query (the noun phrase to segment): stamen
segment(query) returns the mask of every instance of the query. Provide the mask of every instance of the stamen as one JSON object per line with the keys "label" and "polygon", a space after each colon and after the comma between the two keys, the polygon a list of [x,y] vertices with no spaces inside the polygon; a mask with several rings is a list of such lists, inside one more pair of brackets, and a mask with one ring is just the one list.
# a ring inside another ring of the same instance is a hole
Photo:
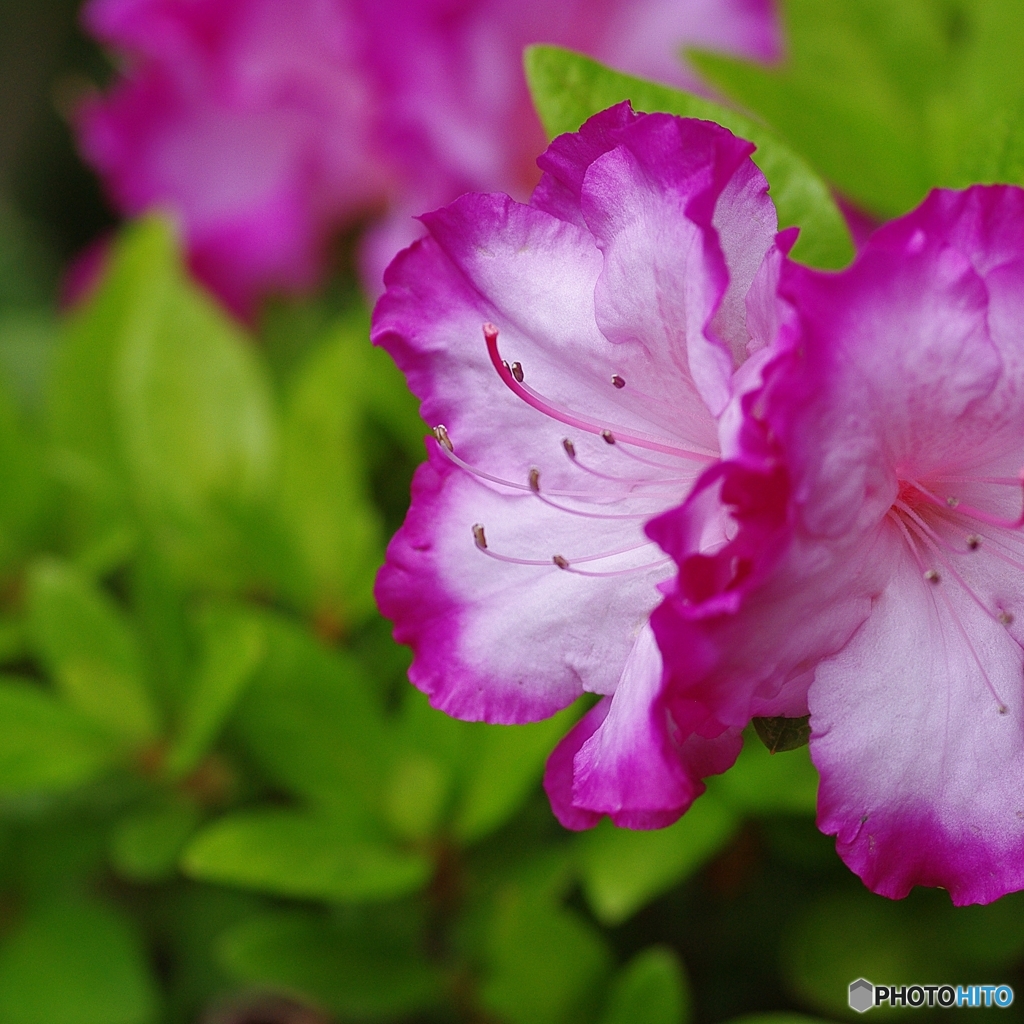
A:
{"label": "stamen", "polygon": [[973,551],[977,550],[981,545],[981,537],[976,534],[971,534],[966,539],[966,543],[969,550]]}
{"label": "stamen", "polygon": [[476,546],[482,550],[487,550],[487,545],[485,530],[483,524],[474,524],[472,530]]}
{"label": "stamen", "polygon": [[[658,510],[630,513],[599,513],[576,509],[554,502],[541,493],[540,484],[540,470],[534,467],[530,469],[528,478],[530,491],[545,504],[556,510],[586,518],[606,520],[646,520],[657,514]],[[649,497],[649,495],[638,495],[638,497]]]}
{"label": "stamen", "polygon": [[[967,646],[992,696],[995,700],[1000,714],[1005,714],[1008,708],[994,686],[980,658],[974,645],[953,605],[947,592],[943,589],[939,592],[964,642]],[[983,612],[991,618],[1001,622],[1000,615],[992,613],[948,561],[940,555],[940,559],[964,590]],[[927,544],[930,534],[934,536],[933,532],[913,511],[908,509],[907,513],[912,521],[923,532]],[[910,538],[909,529],[900,521],[905,537]],[[914,545],[915,556],[920,563],[920,558]],[[929,544],[934,550],[938,549],[936,543]],[[925,579],[929,578],[929,572],[925,571]],[[936,571],[936,583],[938,575]]]}
{"label": "stamen", "polygon": [[618,374],[613,374],[611,378],[611,382],[615,388],[620,389],[624,388],[626,383],[623,377]]}
{"label": "stamen", "polygon": [[[718,458],[715,454],[690,451],[674,444],[615,426],[604,426],[571,412],[560,409],[520,380],[513,369],[501,358],[497,345],[499,331],[492,323],[483,324],[483,331],[488,351],[492,364],[504,383],[521,399],[535,409],[560,422],[603,437],[610,443],[617,441],[638,447],[700,462],[714,462]],[[608,441],[607,433],[613,437]]]}
{"label": "stamen", "polygon": [[668,557],[643,565],[619,570],[604,572],[597,572],[581,570],[566,565],[566,570],[577,575],[594,578],[610,578],[624,576],[646,571],[673,563],[672,557]]}
{"label": "stamen", "polygon": [[1011,625],[1014,621],[1014,617],[1013,613],[1003,609],[1000,609],[997,616],[998,620],[1002,625],[1007,626]]}
{"label": "stamen", "polygon": [[941,582],[941,577],[938,571],[934,569],[929,569],[923,573],[925,580],[933,584],[937,584]]}
{"label": "stamen", "polygon": [[[487,481],[522,492],[531,492],[530,486],[493,475],[465,461],[455,454],[452,443],[443,427],[435,428],[434,437],[438,438],[441,452],[450,462],[474,476]],[[557,489],[548,493],[561,497],[568,497],[587,500],[615,501],[630,495],[632,488],[628,488],[617,494],[599,493],[587,491],[580,491]],[[443,431],[442,437],[438,437],[437,430]]]}
{"label": "stamen", "polygon": [[454,450],[453,445],[448,434],[446,427],[440,424],[433,428],[432,432],[437,441],[451,454]]}
{"label": "stamen", "polygon": [[615,445],[615,438],[612,432],[607,429],[603,429],[600,434],[600,435],[605,442],[610,445]]}
{"label": "stamen", "polygon": [[511,362],[510,371],[517,382],[523,383],[524,379],[524,374],[522,366],[520,362],[517,361],[512,363]]}
{"label": "stamen", "polygon": [[554,555],[552,561],[559,569],[568,570],[570,567],[570,563],[562,555]]}
{"label": "stamen", "polygon": [[[1024,526],[1024,506],[1018,519],[1012,521],[999,518],[974,507],[963,505],[959,498],[950,497],[943,500],[913,480],[912,485],[925,497],[940,507],[943,503],[951,509],[958,509],[960,513],[990,525],[1006,529],[1015,530]],[[1022,499],[1024,499],[1024,473],[1017,483],[1022,491]]]}
{"label": "stamen", "polygon": [[[596,478],[628,486],[627,494],[633,494],[635,488],[657,486],[678,485],[682,486],[691,484],[694,479],[694,474],[683,476],[664,477],[658,478],[626,477],[601,472],[580,461],[573,442],[567,438],[562,441],[563,449],[576,468]],[[678,472],[678,467],[665,466],[642,459],[638,459],[643,464],[672,472]],[[659,495],[675,496],[677,492],[674,487],[670,490],[654,492]],[[638,457],[618,446],[617,451],[632,458]],[[642,496],[648,497],[655,496],[649,493]]]}

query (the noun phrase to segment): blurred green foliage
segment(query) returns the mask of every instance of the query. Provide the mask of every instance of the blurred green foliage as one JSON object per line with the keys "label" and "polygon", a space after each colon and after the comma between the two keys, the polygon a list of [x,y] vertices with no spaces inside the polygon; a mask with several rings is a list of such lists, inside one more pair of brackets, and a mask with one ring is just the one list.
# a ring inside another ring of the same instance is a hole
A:
{"label": "blurred green foliage", "polygon": [[[1005,981],[1024,991],[1024,908],[1021,896],[955,911],[941,892],[917,892],[898,905],[866,893],[813,826],[817,779],[805,749],[772,755],[750,733],[740,758],[674,827],[633,833],[605,824],[572,835],[555,824],[539,785],[546,756],[583,708],[523,728],[455,722],[436,712],[404,680],[408,660],[373,607],[372,582],[389,534],[401,520],[425,429],[398,371],[366,342],[368,312],[348,275],[311,300],[270,305],[255,334],[236,325],[185,273],[172,228],[157,219],[128,225],[114,237],[98,289],[70,314],[53,311],[57,269],[73,241],[105,217],[73,188],[81,215],[31,192],[30,174],[0,174],[0,1024],[271,1024],[305,1020],[544,1024],[799,1024],[848,1019],[847,984],[862,974],[879,983]],[[853,252],[831,188],[880,216],[903,211],[933,185],[1022,178],[1022,10],[1007,0],[785,0],[789,58],[772,70],[702,54],[696,58],[708,77],[752,116],[606,70],[579,55],[537,46],[525,58],[538,108],[550,133],[571,130],[599,108],[629,97],[637,108],[713,117],[754,141],[784,224],[802,225],[797,256],[817,266],[841,266]],[[24,17],[67,35],[57,0],[48,0]],[[56,42],[42,65],[57,72]]]}

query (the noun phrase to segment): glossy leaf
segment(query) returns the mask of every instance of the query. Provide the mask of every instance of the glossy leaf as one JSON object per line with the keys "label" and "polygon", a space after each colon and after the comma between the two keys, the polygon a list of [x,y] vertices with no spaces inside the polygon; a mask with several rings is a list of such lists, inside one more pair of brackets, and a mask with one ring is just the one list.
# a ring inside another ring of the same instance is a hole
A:
{"label": "glossy leaf", "polygon": [[372,446],[367,435],[384,427],[403,440],[414,462],[423,458],[423,428],[403,378],[387,355],[369,344],[369,324],[365,311],[356,308],[335,328],[328,340],[313,350],[296,371],[288,386],[283,420],[280,495],[283,519],[292,533],[312,583],[305,600],[320,617],[332,616],[341,628],[364,616],[373,608],[372,585],[383,554],[386,537],[381,514],[371,499]]}
{"label": "glossy leaf", "polygon": [[544,721],[526,725],[510,726],[477,725],[473,727],[480,732],[477,749],[464,770],[467,777],[463,793],[454,821],[454,833],[464,842],[474,842],[500,826],[515,813],[541,778],[547,758],[557,743],[570,729],[579,715],[579,709],[573,706]]}
{"label": "glossy leaf", "polygon": [[932,186],[962,187],[977,180],[1021,182],[1018,158],[1001,165],[993,157],[1018,119],[1024,92],[1024,74],[1014,56],[1024,35],[1024,10],[1004,0],[975,0],[953,4],[908,0],[895,4],[880,0],[787,0],[781,5],[788,39],[788,59],[771,69],[716,55],[690,54],[690,59],[714,86],[763,118],[846,195],[881,217],[892,217],[913,208]]}
{"label": "glossy leaf", "polygon": [[37,686],[7,678],[0,682],[0,794],[9,795],[68,790],[91,781],[107,771],[120,754],[117,743],[88,719]]}
{"label": "glossy leaf", "polygon": [[201,659],[193,690],[185,706],[181,733],[168,758],[167,769],[172,776],[179,777],[191,770],[208,750],[224,722],[233,709],[243,689],[253,677],[266,652],[263,624],[257,617],[241,608],[224,605],[211,605],[205,609],[199,620]]}
{"label": "glossy leaf", "polygon": [[143,742],[155,738],[159,728],[156,708],[145,683],[137,638],[123,614],[105,594],[71,566],[52,560],[39,561],[29,575],[28,590],[29,623],[36,650],[49,668],[66,700],[105,728],[132,741]]}
{"label": "glossy leaf", "polygon": [[363,902],[392,899],[418,890],[429,880],[431,862],[420,854],[402,851],[373,836],[365,837],[338,822],[297,812],[269,810],[237,813],[220,819],[203,830],[185,851],[181,866],[193,878],[298,898],[322,899],[331,902]]}
{"label": "glossy leaf", "polygon": [[34,908],[0,944],[0,1018],[7,1024],[147,1024],[157,1017],[157,993],[140,939],[129,921],[109,907],[87,902],[57,902]]}
{"label": "glossy leaf", "polygon": [[550,46],[532,46],[525,53],[526,70],[534,102],[550,137],[577,130],[582,122],[599,111],[628,99],[637,110],[648,112],[658,111],[715,121],[758,146],[753,158],[767,177],[782,228],[797,224],[802,230],[792,257],[815,267],[838,268],[848,264],[854,252],[844,220],[825,183],[803,158],[766,127],[725,107],[693,95],[615,72],[580,54]]}
{"label": "glossy leaf", "polygon": [[685,1024],[690,1015],[690,998],[688,982],[680,961],[670,948],[655,945],[639,953],[621,970],[615,980],[601,1024]]}
{"label": "glossy leaf", "polygon": [[748,814],[793,813],[812,815],[815,811],[819,778],[811,762],[807,746],[772,754],[757,736],[749,731],[744,738],[744,745],[736,764],[726,772],[708,780],[708,793],[733,807],[737,811]]}
{"label": "glossy leaf", "polygon": [[115,826],[110,840],[110,857],[112,865],[121,876],[135,881],[146,882],[161,881],[171,877],[176,873],[180,854],[199,824],[200,814],[192,805],[185,802],[136,811],[119,820]]}
{"label": "glossy leaf", "polygon": [[269,777],[288,790],[318,805],[351,807],[355,802],[368,810],[380,808],[389,752],[383,716],[372,700],[370,689],[359,666],[351,659],[318,643],[309,633],[283,618],[266,614],[263,619],[266,655],[239,703],[234,721],[236,733]]}
{"label": "glossy leaf", "polygon": [[698,800],[677,823],[665,829],[649,831],[634,831],[616,828],[606,818],[597,828],[580,836],[578,851],[584,892],[595,915],[601,922],[610,925],[621,923],[649,902],[688,876],[728,843],[737,826],[737,818],[727,805],[707,795]]}
{"label": "glossy leaf", "polygon": [[489,967],[480,993],[485,1007],[509,1024],[565,1024],[593,1019],[594,1004],[609,965],[609,954],[599,934],[574,912],[560,908],[526,888],[513,886],[498,895],[488,941]]}
{"label": "glossy leaf", "polygon": [[442,979],[412,947],[396,937],[385,940],[373,931],[339,927],[321,915],[293,912],[264,915],[250,919],[225,932],[219,943],[219,959],[229,974],[241,983],[277,989],[330,1009],[343,1019],[386,1020],[428,1009],[439,1001]]}

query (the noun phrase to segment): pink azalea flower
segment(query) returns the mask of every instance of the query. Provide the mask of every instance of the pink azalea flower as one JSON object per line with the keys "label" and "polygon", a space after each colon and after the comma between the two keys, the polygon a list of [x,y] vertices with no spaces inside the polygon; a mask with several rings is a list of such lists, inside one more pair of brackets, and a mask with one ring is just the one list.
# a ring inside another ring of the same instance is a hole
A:
{"label": "pink azalea flower", "polygon": [[92,0],[83,13],[88,30],[103,42],[128,55],[128,69],[107,97],[87,102],[79,113],[78,129],[84,156],[100,173],[116,206],[130,216],[160,206],[179,217],[194,271],[240,315],[251,317],[259,298],[268,292],[304,290],[317,283],[331,229],[385,199],[387,178],[372,150],[373,100],[357,61],[357,42],[346,7],[335,0]]}
{"label": "pink azalea flower", "polygon": [[403,179],[391,216],[368,235],[363,251],[364,281],[377,294],[383,271],[396,252],[423,232],[413,216],[447,203],[466,191],[503,191],[524,202],[538,180],[536,157],[546,147],[543,130],[531,102],[521,64],[524,47],[540,42],[565,46],[588,54],[623,71],[683,88],[702,90],[698,81],[681,60],[684,47],[700,47],[768,61],[778,57],[781,47],[772,0],[570,0],[417,0],[357,0],[370,43],[368,67],[378,85],[382,104],[381,139]]}
{"label": "pink azalea flower", "polygon": [[523,46],[537,40],[577,46],[628,70],[691,85],[678,59],[683,44],[703,45],[756,57],[774,57],[779,47],[770,0],[578,0],[565,4],[531,0],[91,0],[83,14],[89,32],[126,57],[126,70],[109,94],[84,105],[78,127],[83,154],[101,175],[116,206],[129,216],[159,206],[179,217],[195,272],[237,312],[248,318],[267,292],[305,290],[317,283],[331,232],[391,203],[393,212],[368,238],[363,260],[368,289],[376,295],[383,267],[421,231],[411,216],[451,201],[464,191],[502,189],[524,199],[536,180],[535,156],[544,148],[543,132],[530,104],[521,64]]}
{"label": "pink azalea flower", "polygon": [[764,368],[762,381],[741,399],[742,416],[732,419],[731,458],[708,472],[685,504],[650,525],[649,533],[678,561],[681,571],[652,621],[668,668],[663,704],[681,730],[728,731],[755,714],[811,715],[811,755],[821,775],[818,821],[848,863],[876,893],[902,898],[914,884],[944,886],[956,904],[986,902],[1024,886],[1024,534],[1024,325],[1024,190],[979,186],[964,192],[934,192],[917,211],[876,231],[849,270],[824,274],[788,263],[781,268],[780,353]]}
{"label": "pink azalea flower", "polygon": [[681,502],[702,469],[719,458],[717,415],[728,407],[735,369],[761,341],[750,336],[770,289],[776,264],[776,216],[764,178],[748,157],[754,147],[713,124],[661,115],[635,115],[626,103],[595,116],[576,134],[559,137],[539,161],[545,174],[528,206],[501,195],[467,195],[423,220],[429,234],[395,259],[386,276],[387,291],[375,310],[372,337],[395,357],[436,431],[414,480],[412,508],[391,544],[376,587],[380,608],[395,624],[395,638],[413,647],[412,680],[438,708],[460,718],[515,724],[548,716],[588,691],[604,696],[553,756],[547,782],[555,811],[571,828],[592,825],[606,812],[621,824],[652,828],[678,816],[703,788],[700,777],[730,764],[739,749],[739,730],[694,736],[678,747],[650,705],[662,679],[661,657],[647,621],[674,566],[642,532],[650,517]]}

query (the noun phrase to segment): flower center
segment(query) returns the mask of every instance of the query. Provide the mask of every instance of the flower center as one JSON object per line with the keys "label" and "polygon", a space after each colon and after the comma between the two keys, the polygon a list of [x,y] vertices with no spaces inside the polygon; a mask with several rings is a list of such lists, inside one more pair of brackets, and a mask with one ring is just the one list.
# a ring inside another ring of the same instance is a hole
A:
{"label": "flower center", "polygon": [[[1009,487],[1024,491],[1022,477],[988,477],[948,476],[925,480],[901,480],[896,498],[887,514],[901,534],[927,582],[935,588],[936,600],[946,608],[979,669],[1001,713],[1006,713],[1006,705],[995,689],[975,646],[948,592],[950,586],[958,588],[989,618],[1006,629],[1015,622],[1015,611],[999,601],[984,598],[968,580],[978,577],[976,563],[980,550],[1020,571],[1024,571],[1021,529],[1024,524],[1024,512],[1016,519],[1006,519],[961,499],[957,493],[967,487],[972,493],[994,494],[998,501],[1000,489]],[[1011,642],[1018,643],[1006,633]]]}
{"label": "flower center", "polygon": [[[482,325],[490,360],[501,380],[521,401],[550,419],[588,435],[600,437],[604,444],[584,457],[570,437],[561,439],[561,453],[573,468],[579,484],[550,488],[544,485],[540,469],[531,467],[524,481],[511,480],[461,459],[445,426],[435,426],[433,432],[442,454],[452,463],[479,480],[539,502],[561,520],[576,519],[581,527],[586,521],[603,524],[602,535],[607,543],[610,528],[616,542],[607,550],[595,552],[582,546],[580,553],[551,550],[550,538],[538,537],[538,543],[550,545],[546,557],[528,557],[491,548],[483,523],[473,524],[473,541],[482,554],[504,563],[555,569],[586,577],[605,578],[650,573],[661,576],[673,560],[659,553],[656,545],[643,534],[643,524],[679,501],[702,468],[718,458],[717,453],[694,449],[621,425],[601,422],[556,404],[529,386],[522,363],[504,361],[498,349],[498,330],[492,324]],[[620,373],[609,376],[609,385],[618,392],[629,386]],[[586,529],[575,529],[571,532],[585,543]]]}

